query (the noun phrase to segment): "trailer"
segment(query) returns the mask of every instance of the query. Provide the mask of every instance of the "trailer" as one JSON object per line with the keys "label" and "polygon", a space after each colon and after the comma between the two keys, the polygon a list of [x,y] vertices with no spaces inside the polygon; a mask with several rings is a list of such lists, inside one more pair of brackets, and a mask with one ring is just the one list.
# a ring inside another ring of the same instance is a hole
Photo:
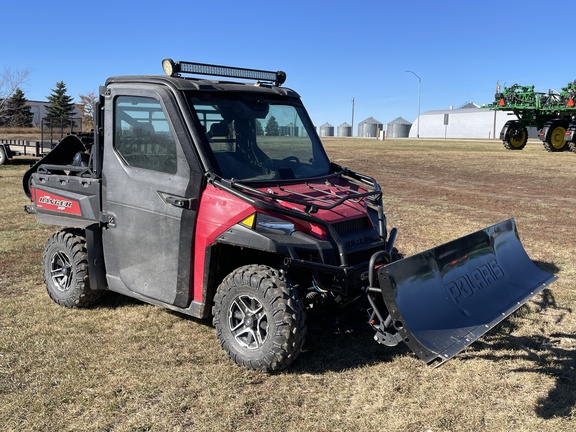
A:
{"label": "trailer", "polygon": [[12,160],[13,156],[17,154],[16,153],[12,151],[9,144],[0,143],[0,166],[1,166],[5,164],[10,160]]}

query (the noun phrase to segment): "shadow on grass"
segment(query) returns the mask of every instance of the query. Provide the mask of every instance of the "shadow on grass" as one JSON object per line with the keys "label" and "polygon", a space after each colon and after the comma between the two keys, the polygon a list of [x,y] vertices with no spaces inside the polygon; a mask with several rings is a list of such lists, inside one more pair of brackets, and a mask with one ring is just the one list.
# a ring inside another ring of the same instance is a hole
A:
{"label": "shadow on grass", "polygon": [[330,371],[337,372],[375,364],[391,362],[393,358],[399,355],[410,355],[411,352],[406,345],[400,344],[394,347],[388,347],[378,344],[374,339],[375,332],[367,323],[363,324],[359,318],[353,329],[344,331],[336,332],[331,324],[323,322],[312,322],[308,324],[308,331],[306,341],[302,352],[296,362],[288,368],[287,373],[306,374],[322,374]]}
{"label": "shadow on grass", "polygon": [[[507,351],[506,358],[531,362],[533,366],[514,369],[515,372],[537,373],[557,379],[555,385],[549,392],[547,396],[539,399],[535,408],[536,415],[544,419],[550,419],[556,417],[570,417],[572,409],[576,404],[576,353],[573,349],[564,347],[568,345],[573,346],[576,335],[560,333],[555,333],[548,335],[522,336],[518,337],[511,334],[518,326],[514,321],[508,320],[500,324],[497,330],[485,336],[470,347],[473,350],[490,350],[491,354],[485,354],[480,357],[496,362],[502,360],[502,356],[497,355],[499,351]],[[557,321],[558,325],[565,315],[572,313],[571,309],[558,306],[551,290],[544,290],[541,296],[532,300],[531,304],[536,306],[539,310],[548,309],[554,309],[561,312]],[[525,306],[517,312],[521,314],[529,309]],[[564,340],[564,346],[561,345]]]}
{"label": "shadow on grass", "polygon": [[131,306],[141,305],[145,305],[146,303],[137,299],[133,298],[120,294],[110,291],[106,291],[102,297],[93,307],[97,309],[114,309],[126,307]]}
{"label": "shadow on grass", "polygon": [[104,295],[93,307],[95,308],[118,309],[135,306],[151,306],[162,310],[166,313],[176,316],[180,319],[186,320],[191,322],[209,327],[211,327],[211,319],[201,319],[190,316],[177,311],[174,311],[162,306],[156,306],[132,297],[110,291],[107,291]]}

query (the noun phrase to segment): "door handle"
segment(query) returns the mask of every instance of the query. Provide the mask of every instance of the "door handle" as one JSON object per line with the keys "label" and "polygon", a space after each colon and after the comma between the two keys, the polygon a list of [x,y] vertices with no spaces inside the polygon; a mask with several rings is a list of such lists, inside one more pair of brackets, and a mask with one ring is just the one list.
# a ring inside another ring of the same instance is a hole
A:
{"label": "door handle", "polygon": [[190,210],[195,209],[196,199],[194,198],[188,198],[177,196],[171,195],[163,192],[157,191],[162,198],[164,202],[171,205],[176,207]]}

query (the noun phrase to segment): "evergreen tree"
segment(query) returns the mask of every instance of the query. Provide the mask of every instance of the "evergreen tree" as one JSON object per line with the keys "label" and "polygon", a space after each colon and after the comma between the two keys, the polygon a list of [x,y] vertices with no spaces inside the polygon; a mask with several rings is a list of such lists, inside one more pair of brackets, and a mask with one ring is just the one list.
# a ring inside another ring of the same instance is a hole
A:
{"label": "evergreen tree", "polygon": [[258,120],[256,120],[255,125],[255,132],[257,136],[263,136],[264,134],[264,129],[261,122]]}
{"label": "evergreen tree", "polygon": [[7,101],[7,120],[6,122],[9,127],[32,127],[33,114],[30,106],[26,104],[26,99],[24,94],[20,88],[17,88],[12,95]]}
{"label": "evergreen tree", "polygon": [[267,136],[279,136],[280,133],[279,126],[274,116],[272,116],[267,123],[265,130]]}
{"label": "evergreen tree", "polygon": [[52,90],[52,94],[46,98],[50,104],[47,108],[46,111],[48,119],[48,124],[53,127],[57,127],[70,125],[75,106],[73,102],[73,98],[67,94],[67,89],[64,82],[61,81],[56,83],[56,88]]}

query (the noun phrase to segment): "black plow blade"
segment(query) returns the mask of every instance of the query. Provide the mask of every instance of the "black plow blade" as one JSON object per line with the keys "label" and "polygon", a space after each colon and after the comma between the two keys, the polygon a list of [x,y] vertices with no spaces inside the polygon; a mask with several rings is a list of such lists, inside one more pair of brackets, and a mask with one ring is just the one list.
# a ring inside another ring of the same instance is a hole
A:
{"label": "black plow blade", "polygon": [[539,268],[530,260],[519,239],[514,220],[510,219],[440,246],[379,268],[378,278],[384,301],[392,319],[391,324],[399,336],[414,352],[421,359],[430,365],[438,366],[453,357],[519,308],[526,302],[550,284],[556,277]]}

